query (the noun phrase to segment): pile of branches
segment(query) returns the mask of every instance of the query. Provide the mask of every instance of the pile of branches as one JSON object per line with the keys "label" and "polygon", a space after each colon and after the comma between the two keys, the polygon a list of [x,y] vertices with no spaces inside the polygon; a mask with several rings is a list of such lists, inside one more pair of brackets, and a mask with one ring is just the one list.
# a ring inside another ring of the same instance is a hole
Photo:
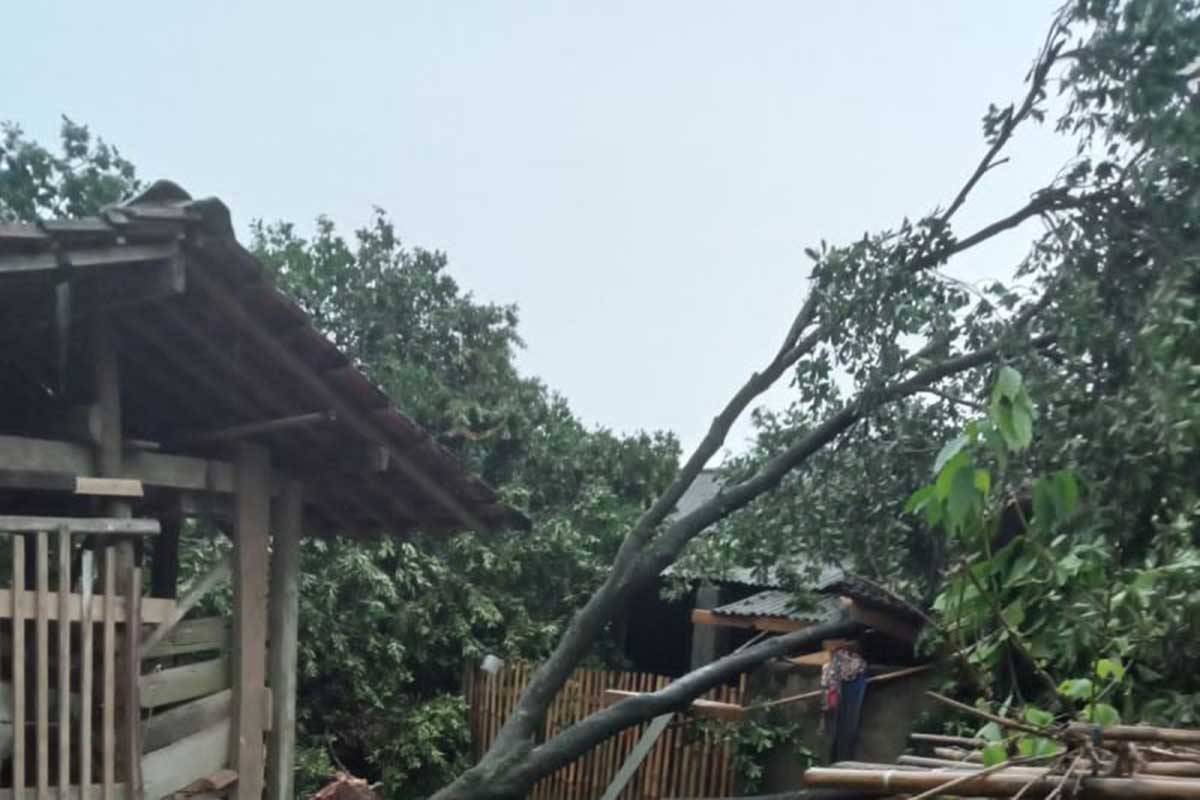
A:
{"label": "pile of branches", "polygon": [[1200,730],[1130,725],[1101,726],[1078,722],[1045,726],[985,712],[930,691],[931,698],[977,716],[1026,738],[1035,736],[1043,753],[1032,755],[1005,754],[998,763],[986,764],[995,758],[987,752],[995,743],[984,739],[914,734],[912,743],[931,747],[933,756],[903,755],[893,764],[842,762],[826,767],[809,769],[804,778],[809,787],[855,791],[866,797],[906,796],[911,800],[939,797],[1076,798],[1200,798]]}

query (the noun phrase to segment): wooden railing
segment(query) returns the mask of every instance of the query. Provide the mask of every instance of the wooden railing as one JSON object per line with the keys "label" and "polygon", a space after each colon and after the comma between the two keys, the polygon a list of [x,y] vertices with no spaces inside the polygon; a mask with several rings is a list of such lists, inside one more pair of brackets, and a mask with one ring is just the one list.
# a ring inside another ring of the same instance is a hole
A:
{"label": "wooden railing", "polygon": [[[733,796],[735,777],[731,748],[685,718],[679,718],[663,733],[620,796],[624,800],[654,800],[669,798],[713,798]],[[594,800],[599,799],[644,731],[645,724],[608,739],[581,758],[538,783],[530,794],[531,800]],[[616,671],[577,670],[549,708],[543,736],[550,737],[605,706],[604,691],[611,689],[645,692],[664,688],[672,679],[661,675]],[[489,747],[530,679],[531,667],[519,664],[505,667],[492,675],[481,670],[467,670],[465,696],[470,708],[470,723],[476,759]],[[745,687],[721,687],[703,696],[707,699],[741,704]]]}
{"label": "wooden railing", "polygon": [[[116,553],[130,537],[158,532],[158,523],[149,520],[0,517],[0,533],[10,535],[11,587],[0,591],[0,618],[10,620],[7,631],[11,644],[8,753],[13,797],[45,800],[54,797],[111,800],[126,796],[129,777],[139,769],[140,755],[137,695],[141,623],[161,622],[172,609],[172,601],[142,599],[140,570],[129,558],[119,567]],[[132,704],[132,713],[118,718],[119,703]],[[88,540],[77,550],[73,542],[86,536]]]}

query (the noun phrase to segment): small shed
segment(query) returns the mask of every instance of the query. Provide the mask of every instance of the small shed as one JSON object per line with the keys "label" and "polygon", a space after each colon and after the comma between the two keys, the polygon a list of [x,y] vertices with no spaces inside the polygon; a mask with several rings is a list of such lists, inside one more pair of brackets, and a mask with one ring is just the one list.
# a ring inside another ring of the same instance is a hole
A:
{"label": "small shed", "polygon": [[[14,797],[109,798],[162,798],[184,789],[256,799],[291,800],[294,751],[299,543],[301,537],[403,535],[412,531],[493,531],[529,525],[366,378],[352,361],[311,325],[303,311],[273,286],[261,264],[236,241],[228,209],[216,199],[194,200],[175,184],[158,181],[136,199],[91,218],[0,225],[0,588],[0,791]],[[229,557],[188,587],[178,588],[180,528],[188,517],[208,518],[233,542]],[[187,626],[187,614],[204,594],[227,577],[233,583],[234,613],[222,631],[229,658],[193,661],[208,634]]]}

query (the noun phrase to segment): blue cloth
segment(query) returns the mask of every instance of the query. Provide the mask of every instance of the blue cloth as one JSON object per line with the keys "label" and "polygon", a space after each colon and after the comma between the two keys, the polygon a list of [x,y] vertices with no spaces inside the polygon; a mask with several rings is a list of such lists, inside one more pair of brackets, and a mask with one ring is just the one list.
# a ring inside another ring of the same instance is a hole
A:
{"label": "blue cloth", "polygon": [[853,679],[841,682],[835,729],[832,762],[854,760],[866,687],[866,677],[865,673]]}

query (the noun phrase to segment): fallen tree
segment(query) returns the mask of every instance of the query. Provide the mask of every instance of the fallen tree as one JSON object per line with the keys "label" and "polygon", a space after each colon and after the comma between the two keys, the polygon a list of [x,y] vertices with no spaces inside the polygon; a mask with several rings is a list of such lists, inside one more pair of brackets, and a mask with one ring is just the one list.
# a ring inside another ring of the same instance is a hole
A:
{"label": "fallen tree", "polygon": [[[551,655],[537,669],[512,714],[480,762],[434,796],[440,800],[523,796],[537,781],[624,728],[683,705],[717,683],[777,655],[799,652],[824,638],[848,632],[837,626],[792,634],[746,650],[685,676],[663,691],[621,702],[544,741],[539,741],[545,712],[572,672],[631,597],[651,584],[702,531],[758,499],[856,426],[890,404],[968,381],[983,386],[982,372],[1036,350],[1053,357],[1077,284],[1094,285],[1097,268],[1119,269],[1110,246],[1113,237],[1145,225],[1146,187],[1162,177],[1154,149],[1163,143],[1136,139],[1124,126],[1133,115],[1104,112],[1112,87],[1137,88],[1137,83],[1158,80],[1189,55],[1184,45],[1147,59],[1144,38],[1163,33],[1140,24],[1137,10],[1114,3],[1096,3],[1066,8],[1054,21],[1030,72],[1022,100],[985,116],[986,152],[944,209],[846,246],[806,250],[813,262],[806,297],[773,356],[736,391],[670,485],[628,532],[604,583],[578,612]],[[1098,148],[1098,157],[1083,157],[1031,193],[1027,203],[965,235],[957,235],[952,224],[991,171],[1005,162],[1005,149],[1021,125],[1044,120],[1047,90],[1053,81],[1065,87],[1071,102],[1058,127],[1078,135],[1081,153]],[[762,393],[790,374],[806,410],[775,454],[727,484],[719,494],[684,515],[671,516],[680,498],[722,446],[732,425]],[[1033,219],[1044,226],[1016,271],[1030,282],[1020,293],[998,283],[979,290],[945,272],[953,260]],[[1069,49],[1075,27],[1088,35]],[[1194,9],[1175,8],[1185,22]]]}

